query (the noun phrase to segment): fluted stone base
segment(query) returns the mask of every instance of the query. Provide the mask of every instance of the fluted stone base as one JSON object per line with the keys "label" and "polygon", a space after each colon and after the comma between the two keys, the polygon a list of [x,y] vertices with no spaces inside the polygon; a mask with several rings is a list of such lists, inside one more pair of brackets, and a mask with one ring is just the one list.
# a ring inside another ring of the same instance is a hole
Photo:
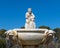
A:
{"label": "fluted stone base", "polygon": [[26,46],[28,45],[22,47],[25,48],[39,48],[39,46],[38,45],[30,46]]}

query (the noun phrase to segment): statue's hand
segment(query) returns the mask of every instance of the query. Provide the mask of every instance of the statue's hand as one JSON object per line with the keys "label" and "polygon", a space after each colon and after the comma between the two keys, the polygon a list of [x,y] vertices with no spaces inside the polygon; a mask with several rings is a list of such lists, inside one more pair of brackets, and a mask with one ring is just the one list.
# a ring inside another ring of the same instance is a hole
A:
{"label": "statue's hand", "polygon": [[26,18],[29,18],[29,15],[27,15]]}

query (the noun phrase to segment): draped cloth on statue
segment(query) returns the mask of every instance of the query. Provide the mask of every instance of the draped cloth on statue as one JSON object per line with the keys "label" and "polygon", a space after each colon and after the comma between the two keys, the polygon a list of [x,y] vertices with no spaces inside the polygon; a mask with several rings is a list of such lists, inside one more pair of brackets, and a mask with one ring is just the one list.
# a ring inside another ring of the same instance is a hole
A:
{"label": "draped cloth on statue", "polygon": [[25,29],[35,29],[36,27],[34,20],[35,16],[31,11],[30,7],[27,13],[26,11],[26,18]]}

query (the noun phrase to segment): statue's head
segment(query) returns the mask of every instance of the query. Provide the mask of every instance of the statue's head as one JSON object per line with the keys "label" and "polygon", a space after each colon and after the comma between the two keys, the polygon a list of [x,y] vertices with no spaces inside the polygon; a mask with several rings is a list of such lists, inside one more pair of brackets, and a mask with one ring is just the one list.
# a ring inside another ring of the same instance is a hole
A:
{"label": "statue's head", "polygon": [[32,12],[32,8],[28,8],[28,12],[31,13]]}

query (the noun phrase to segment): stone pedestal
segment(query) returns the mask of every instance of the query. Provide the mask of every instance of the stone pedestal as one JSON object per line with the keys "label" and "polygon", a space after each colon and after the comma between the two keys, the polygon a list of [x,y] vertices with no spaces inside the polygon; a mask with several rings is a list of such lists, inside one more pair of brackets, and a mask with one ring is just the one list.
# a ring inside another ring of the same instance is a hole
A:
{"label": "stone pedestal", "polygon": [[26,45],[22,47],[25,48],[39,48],[39,46],[38,45],[34,45],[33,47],[33,45],[29,46]]}
{"label": "stone pedestal", "polygon": [[34,48],[39,48],[39,45],[35,45]]}

